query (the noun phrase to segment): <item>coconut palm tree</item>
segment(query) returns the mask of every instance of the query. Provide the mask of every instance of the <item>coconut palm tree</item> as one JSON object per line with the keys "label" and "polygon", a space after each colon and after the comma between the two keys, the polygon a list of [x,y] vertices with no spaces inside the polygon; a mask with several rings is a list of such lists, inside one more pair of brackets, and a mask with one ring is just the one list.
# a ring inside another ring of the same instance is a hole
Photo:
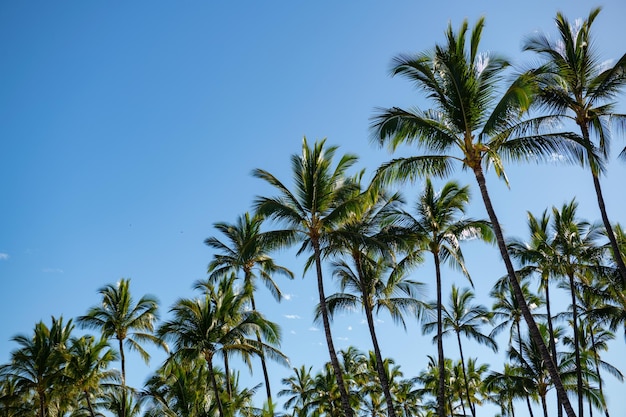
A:
{"label": "coconut palm tree", "polygon": [[580,355],[580,347],[578,339],[579,332],[578,303],[578,292],[576,286],[580,280],[585,280],[586,273],[591,271],[600,264],[602,256],[602,248],[595,244],[601,235],[601,229],[596,225],[577,219],[576,214],[577,204],[574,200],[569,203],[564,204],[560,210],[553,208],[553,229],[555,237],[552,244],[555,255],[552,266],[559,275],[567,278],[571,298],[572,320],[576,365],[577,389],[579,416],[583,416],[583,386],[582,367]]}
{"label": "coconut palm tree", "polygon": [[312,402],[315,396],[315,391],[314,380],[311,374],[312,367],[307,368],[303,365],[299,368],[293,368],[293,374],[281,380],[282,384],[287,387],[278,392],[278,397],[289,396],[283,405],[285,410],[291,409],[292,411],[289,415],[292,417],[307,417],[309,409],[312,407]]}
{"label": "coconut palm tree", "polygon": [[258,197],[255,202],[255,209],[259,214],[284,223],[292,233],[292,241],[302,243],[298,254],[311,250],[316,273],[320,308],[329,355],[341,397],[342,408],[346,417],[354,417],[352,411],[336,351],[334,347],[327,310],[322,271],[322,257],[323,249],[328,243],[329,233],[342,224],[351,213],[356,211],[358,207],[357,198],[351,198],[359,192],[358,184],[354,179],[347,177],[347,172],[356,161],[357,157],[349,154],[343,155],[334,167],[332,162],[338,147],[333,146],[325,147],[325,140],[318,141],[311,148],[304,137],[301,154],[295,154],[291,156],[292,172],[295,188],[293,192],[277,178],[267,171],[260,169],[253,170],[253,175],[267,182],[279,191],[278,197]]}
{"label": "coconut palm tree", "polygon": [[388,311],[392,318],[406,327],[403,315],[407,313],[414,317],[419,315],[423,304],[415,298],[419,291],[420,283],[410,280],[400,272],[392,268],[384,258],[374,259],[362,253],[358,266],[352,266],[344,261],[338,261],[333,263],[334,270],[333,274],[339,280],[341,292],[332,295],[327,298],[328,311],[331,318],[338,312],[354,310],[361,307],[365,313],[366,319],[376,358],[376,370],[386,402],[389,416],[395,416],[395,412],[388,378],[385,372],[383,360],[375,328],[374,314],[382,310]]}
{"label": "coconut palm tree", "polygon": [[[150,357],[149,353],[143,348],[142,344],[147,342],[166,347],[153,333],[155,324],[158,319],[158,300],[151,295],[144,295],[135,304],[130,289],[130,279],[122,279],[115,284],[109,284],[97,290],[102,297],[102,302],[98,305],[91,307],[86,315],[78,317],[77,322],[84,328],[99,329],[105,338],[115,338],[118,343],[121,365],[121,404],[127,404],[126,395],[126,366],[124,344],[131,351],[137,351],[144,361],[148,364]],[[131,417],[125,414],[127,407],[120,407],[121,417]]]}
{"label": "coconut palm tree", "polygon": [[467,46],[468,24],[465,20],[456,34],[450,25],[446,33],[446,42],[429,51],[412,56],[401,55],[394,59],[392,74],[406,76],[431,99],[435,106],[431,111],[405,110],[396,107],[380,111],[374,118],[372,126],[376,142],[382,145],[388,143],[393,150],[403,142],[432,153],[394,159],[380,167],[378,176],[381,181],[395,179],[413,179],[419,176],[447,176],[451,171],[455,161],[473,173],[477,181],[504,263],[532,337],[539,346],[569,417],[575,417],[556,368],[525,300],[505,243],[504,236],[489,195],[484,174],[486,167],[493,166],[497,175],[506,180],[503,163],[505,159],[538,161],[556,153],[572,159],[579,153],[575,141],[563,140],[573,135],[556,133],[543,134],[541,127],[546,118],[525,119],[521,117],[529,106],[536,88],[534,77],[526,73],[519,76],[498,98],[498,89],[509,65],[508,61],[498,56],[481,54],[478,48],[485,21],[481,17],[471,32]]}
{"label": "coconut palm tree", "polygon": [[626,266],[620,252],[617,241],[608,217],[599,177],[606,172],[606,166],[609,156],[611,133],[609,128],[612,122],[626,124],[626,114],[616,114],[617,103],[614,99],[626,84],[626,54],[622,55],[613,65],[608,65],[600,58],[591,35],[591,27],[602,8],[594,8],[582,22],[572,25],[566,17],[558,12],[555,19],[559,37],[553,40],[541,33],[533,35],[526,40],[524,49],[535,52],[547,60],[540,72],[541,87],[537,102],[555,114],[570,119],[578,125],[581,133],[584,152],[580,154],[579,161],[582,166],[588,166],[591,173],[601,215],[623,283],[626,283]]}
{"label": "coconut palm tree", "polygon": [[[264,219],[260,216],[252,216],[246,212],[233,224],[223,222],[215,223],[214,227],[226,237],[226,243],[213,236],[206,239],[205,243],[210,247],[219,251],[208,266],[209,280],[215,280],[232,273],[243,272],[244,287],[249,288],[251,308],[256,312],[256,305],[254,295],[256,288],[255,282],[257,278],[261,279],[277,301],[281,301],[282,295],[280,289],[273,278],[273,274],[279,274],[292,279],[294,274],[288,269],[274,263],[273,259],[269,256],[269,252],[277,245],[276,240],[280,239],[280,235],[268,233],[261,233],[261,226]],[[260,355],[268,402],[271,401],[271,388],[264,354]],[[257,335],[258,342],[261,342],[260,335]]]}
{"label": "coconut palm tree", "polygon": [[[281,353],[269,345],[250,338],[257,331],[270,343],[277,343],[280,337],[280,331],[277,325],[263,318],[257,311],[239,311],[242,304],[241,298],[248,298],[248,294],[237,293],[232,290],[233,277],[229,279],[224,279],[215,286],[209,282],[202,286],[205,290],[202,297],[194,299],[179,299],[171,309],[172,319],[162,323],[157,332],[160,338],[172,341],[174,348],[172,356],[181,360],[195,360],[200,357],[205,361],[212,386],[220,417],[225,417],[225,409],[222,403],[220,390],[217,383],[214,359],[215,355],[226,356],[229,352],[240,353],[245,360],[249,355],[260,355],[261,351],[278,358]],[[225,378],[229,378],[230,372],[226,371]],[[227,383],[227,389],[231,385]]]}
{"label": "coconut palm tree", "polygon": [[58,320],[53,316],[50,328],[41,321],[36,324],[32,336],[22,335],[13,336],[12,340],[20,346],[10,353],[10,363],[0,366],[0,375],[11,380],[15,385],[16,391],[23,392],[33,392],[35,401],[38,407],[37,417],[45,417],[49,416],[49,406],[56,397],[63,397],[69,387],[65,380],[66,352],[69,347],[70,336],[74,327],[71,319],[65,324],[61,316]]}
{"label": "coconut palm tree", "polygon": [[[489,346],[492,350],[497,351],[497,346],[493,339],[487,335],[481,333],[480,327],[491,320],[489,311],[483,305],[475,305],[471,303],[475,297],[473,292],[467,288],[460,290],[453,284],[450,295],[450,306],[442,306],[442,326],[443,328],[442,337],[452,333],[456,336],[460,355],[462,376],[465,384],[465,393],[471,413],[475,417],[475,406],[472,400],[470,393],[465,361],[462,346],[461,335],[473,339],[482,344]],[[425,333],[431,333],[439,323],[430,321],[423,324],[423,329]],[[433,309],[438,308],[434,305]]]}
{"label": "coconut palm tree", "polygon": [[111,349],[107,340],[104,337],[97,341],[93,336],[83,336],[79,338],[72,338],[70,343],[68,361],[66,369],[66,375],[73,387],[83,395],[86,403],[88,412],[91,417],[96,417],[94,403],[94,399],[101,393],[103,385],[114,381],[119,378],[117,371],[108,369],[111,362],[118,359],[116,352]]}
{"label": "coconut palm tree", "polygon": [[[438,365],[443,367],[445,358],[442,337],[443,332],[442,321],[442,287],[441,264],[446,262],[451,266],[459,270],[472,282],[466,267],[459,242],[466,239],[480,238],[486,241],[491,241],[493,234],[488,222],[482,220],[468,219],[461,219],[465,212],[470,198],[469,187],[461,187],[455,182],[447,182],[439,193],[435,192],[431,180],[427,177],[423,191],[418,198],[415,210],[415,216],[405,211],[397,211],[394,217],[395,223],[400,229],[399,234],[415,237],[418,250],[431,252],[434,261],[436,286],[437,341]],[[444,417],[443,406],[445,402],[445,377],[443,368],[439,372],[440,381],[438,386],[439,390],[437,403],[441,405],[438,415]]]}

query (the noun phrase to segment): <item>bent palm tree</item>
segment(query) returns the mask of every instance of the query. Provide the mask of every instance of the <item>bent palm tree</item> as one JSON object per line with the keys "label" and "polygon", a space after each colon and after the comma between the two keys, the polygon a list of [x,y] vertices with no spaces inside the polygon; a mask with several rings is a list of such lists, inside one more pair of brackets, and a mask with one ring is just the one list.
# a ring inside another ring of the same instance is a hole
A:
{"label": "bent palm tree", "polygon": [[[598,55],[591,37],[591,27],[601,8],[594,8],[580,25],[572,26],[568,20],[559,12],[555,19],[559,35],[558,41],[552,41],[544,34],[534,35],[527,40],[524,49],[535,52],[548,60],[541,70],[542,85],[538,96],[539,102],[555,114],[566,117],[574,121],[580,129],[585,150],[578,159],[582,166],[588,165],[591,174],[602,219],[622,281],[626,284],[626,267],[610,222],[607,213],[599,177],[606,172],[611,134],[609,127],[613,120],[626,125],[626,114],[617,114],[615,110],[618,103],[612,101],[626,84],[626,54],[620,57],[613,66],[608,66]],[[592,137],[593,133],[597,138],[597,143]],[[623,150],[621,156],[626,156]]]}
{"label": "bent palm tree", "polygon": [[437,108],[427,111],[413,110],[409,111],[398,108],[385,109],[375,116],[373,126],[376,141],[381,144],[389,143],[393,150],[402,143],[412,144],[434,153],[392,160],[378,169],[380,180],[411,179],[421,176],[445,176],[452,170],[454,162],[459,162],[475,176],[510,280],[533,339],[537,343],[569,417],[575,416],[556,367],[527,305],[507,249],[502,230],[486,186],[484,171],[487,166],[493,166],[498,176],[506,180],[503,165],[503,158],[534,161],[544,159],[555,152],[570,158],[580,153],[575,142],[562,139],[573,135],[559,133],[541,134],[541,125],[547,118],[524,120],[520,118],[528,107],[535,91],[535,83],[529,73],[520,75],[497,100],[497,90],[509,63],[503,58],[478,54],[478,48],[485,19],[480,19],[472,31],[469,44],[466,49],[467,20],[456,34],[449,25],[446,35],[446,44],[436,46],[433,50],[414,56],[400,56],[395,59],[392,73],[406,76],[430,97]]}
{"label": "bent palm tree", "polygon": [[256,209],[259,214],[285,223],[292,232],[292,240],[302,242],[298,254],[312,249],[316,273],[320,308],[329,355],[341,397],[342,408],[346,417],[353,416],[341,369],[333,343],[324,290],[322,268],[322,249],[328,242],[329,233],[341,224],[357,207],[356,198],[352,198],[359,190],[356,182],[346,176],[346,172],[357,160],[356,156],[348,154],[342,157],[333,169],[333,160],[337,147],[325,147],[325,140],[316,142],[311,149],[304,137],[301,155],[295,154],[291,157],[293,179],[296,187],[293,192],[269,172],[259,169],[253,170],[253,175],[264,180],[276,188],[280,193],[278,197],[257,197],[255,204]]}
{"label": "bent palm tree", "polygon": [[[140,298],[135,305],[130,290],[130,279],[122,279],[116,284],[108,284],[98,290],[102,297],[101,304],[90,308],[86,315],[79,317],[77,321],[84,328],[100,329],[104,337],[117,339],[119,349],[121,365],[121,404],[127,404],[126,395],[126,381],[124,344],[131,350],[137,351],[147,364],[151,356],[142,346],[142,342],[151,342],[165,347],[153,333],[155,323],[158,319],[158,302],[156,298],[146,295]],[[130,417],[125,415],[127,407],[122,407],[120,417]]]}
{"label": "bent palm tree", "polygon": [[[243,271],[244,286],[249,293],[252,310],[256,311],[254,295],[256,289],[255,280],[257,276],[254,271],[258,271],[258,276],[279,302],[282,297],[279,287],[271,276],[277,273],[292,279],[294,274],[286,268],[275,264],[273,260],[268,254],[280,241],[281,235],[261,233],[260,229],[263,221],[263,217],[246,214],[239,217],[235,224],[221,222],[213,225],[227,238],[228,243],[224,243],[215,237],[210,237],[205,240],[205,244],[214,249],[220,251],[209,265],[208,270],[210,274],[209,279],[214,280],[233,272]],[[260,356],[268,401],[271,401],[271,391],[268,372],[263,352]],[[257,333],[257,341],[261,343],[260,335]]]}

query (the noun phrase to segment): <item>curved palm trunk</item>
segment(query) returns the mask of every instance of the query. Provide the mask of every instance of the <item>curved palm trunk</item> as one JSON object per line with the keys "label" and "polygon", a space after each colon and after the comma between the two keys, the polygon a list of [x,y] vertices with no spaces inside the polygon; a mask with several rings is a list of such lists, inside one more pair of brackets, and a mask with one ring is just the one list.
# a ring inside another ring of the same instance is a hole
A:
{"label": "curved palm trunk", "polygon": [[[262,347],[260,350],[260,356],[265,385],[268,404],[270,404],[272,399],[271,392],[269,377],[264,352]],[[256,312],[255,300],[253,295],[251,292],[250,297],[252,311]],[[256,330],[256,336],[260,346],[262,346],[262,342],[260,334],[258,330]],[[250,274],[246,271],[246,275]]]}
{"label": "curved palm trunk", "polygon": [[575,358],[576,364],[577,389],[578,403],[579,417],[583,417],[583,386],[581,365],[580,348],[578,326],[578,313],[574,279],[574,275],[571,271],[568,275],[570,288],[572,307],[572,316],[574,339]]}
{"label": "curved palm trunk", "polygon": [[217,383],[214,372],[212,361],[212,354],[209,353],[205,353],[205,360],[206,360],[213,389],[215,395],[215,399],[217,403],[220,417],[225,417],[223,406],[221,402],[219,389]]}
{"label": "curved palm trunk", "polygon": [[119,349],[120,353],[121,369],[122,395],[122,403],[124,404],[122,408],[120,417],[126,417],[126,395],[127,397],[126,389],[125,366],[125,358],[123,346],[123,339],[118,336]]}
{"label": "curved palm trunk", "polygon": [[227,351],[223,351],[224,359],[224,364],[225,382],[227,393],[227,394],[229,401],[232,400],[232,394],[231,381],[229,365],[228,357],[228,353]]}
{"label": "curved palm trunk", "polygon": [[485,178],[482,170],[482,166],[478,165],[472,168],[476,177],[487,212],[493,228],[501,255],[506,267],[508,277],[513,289],[516,298],[522,311],[522,314],[528,326],[529,332],[533,341],[538,347],[542,358],[553,382],[559,399],[565,410],[568,417],[576,417],[564,387],[555,363],[552,359],[524,297],[520,284],[515,274],[515,271],[510,258],[499,222],[492,205],[490,197],[487,190]]}
{"label": "curved palm trunk", "polygon": [[333,343],[328,314],[323,284],[323,278],[321,264],[321,252],[318,240],[311,239],[314,250],[315,264],[316,268],[320,310],[323,322],[325,335],[331,362],[340,393],[342,408],[346,417],[354,417],[353,411],[350,405],[348,393],[347,393],[342,373]]}
{"label": "curved palm trunk", "polygon": [[437,413],[438,417],[445,417],[445,411],[444,407],[445,401],[445,360],[442,336],[443,338],[442,307],[443,303],[442,298],[442,285],[440,265],[440,260],[437,252],[433,252],[436,276],[437,308],[437,347],[438,357],[439,377],[439,381],[437,395]]}
{"label": "curved palm trunk", "polygon": [[469,389],[469,385],[466,372],[465,367],[464,355],[462,349],[462,345],[459,331],[457,333],[457,342],[458,342],[461,361],[462,371],[465,384],[465,389],[466,397],[468,402],[468,406],[473,417],[476,417],[474,405],[471,399],[470,391]]}

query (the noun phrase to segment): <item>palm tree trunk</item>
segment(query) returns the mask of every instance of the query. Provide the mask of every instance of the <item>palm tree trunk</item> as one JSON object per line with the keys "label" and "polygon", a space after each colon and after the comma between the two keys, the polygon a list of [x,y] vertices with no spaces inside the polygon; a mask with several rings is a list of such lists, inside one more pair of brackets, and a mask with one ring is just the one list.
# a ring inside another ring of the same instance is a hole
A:
{"label": "palm tree trunk", "polygon": [[599,355],[597,351],[595,340],[595,335],[593,329],[593,321],[589,325],[589,331],[591,339],[592,353],[593,353],[595,368],[596,366],[596,372],[598,379],[598,386],[601,400],[604,411],[606,417],[610,417],[603,390],[603,384],[602,379],[600,374],[599,359]]}
{"label": "palm tree trunk", "polygon": [[388,379],[384,369],[384,364],[381,353],[375,330],[373,315],[373,307],[370,299],[367,295],[368,291],[365,287],[362,268],[360,251],[357,250],[352,254],[358,274],[360,289],[363,299],[363,305],[373,346],[376,359],[376,365],[377,371],[387,406],[387,415],[390,417],[396,417],[396,415],[392,397],[390,391]]}
{"label": "palm tree trunk", "polygon": [[[546,297],[546,309],[548,329],[550,339],[549,340],[549,346],[554,362],[557,363],[557,356],[553,324],[552,320],[550,299],[549,286],[549,281],[547,277],[543,278]],[[562,417],[563,408],[557,395],[557,411],[558,417]]]}
{"label": "palm tree trunk", "polygon": [[[524,358],[523,357],[523,345],[521,333],[521,328],[520,324],[519,319],[515,321],[518,337],[519,351],[520,359]],[[534,417],[534,415],[530,398],[530,393],[526,392],[525,397],[530,417]]]}
{"label": "palm tree trunk", "polygon": [[375,331],[373,316],[372,311],[372,307],[367,300],[364,304],[367,321],[373,345],[376,358],[377,371],[385,397],[387,406],[387,415],[390,417],[396,417],[396,415],[392,397],[390,391],[388,378],[384,370],[384,365],[377,338]]}
{"label": "palm tree trunk", "polygon": [[[614,233],[606,211],[606,208],[598,175],[592,166],[590,172],[591,170],[595,190],[599,209],[600,209],[601,217],[613,252],[613,256],[618,268],[621,277],[622,285],[626,287],[626,265],[622,256]],[[585,124],[579,124],[585,143],[590,143],[589,130]]]}
{"label": "palm tree trunk", "polygon": [[[269,377],[266,363],[265,356],[263,349],[261,347],[260,352],[260,356],[265,385],[268,404],[270,404],[272,399],[271,392]],[[251,306],[253,311],[256,312],[255,302],[253,294],[251,292],[250,296]],[[259,346],[263,346],[260,334],[258,330],[256,332],[257,341],[259,342]],[[250,272],[246,272],[247,274]]]}
{"label": "palm tree trunk", "polygon": [[440,264],[440,260],[437,252],[433,252],[436,276],[437,308],[437,347],[438,357],[439,377],[439,381],[437,393],[437,413],[438,417],[445,417],[445,411],[444,407],[445,401],[445,358],[442,337],[443,339],[442,307],[443,303],[442,296],[442,285]]}
{"label": "palm tree trunk", "polygon": [[39,404],[39,413],[40,417],[46,417],[46,408],[47,408],[45,391],[42,390],[38,390]]}
{"label": "palm tree trunk", "polygon": [[223,406],[221,402],[219,389],[217,383],[214,372],[212,361],[212,355],[209,353],[205,353],[205,360],[206,360],[215,396],[216,404],[217,402],[220,417],[225,417]]}
{"label": "palm tree trunk", "polygon": [[84,393],[88,408],[89,412],[91,417],[96,417],[90,397],[89,393],[86,390],[82,392]]}
{"label": "palm tree trunk", "polygon": [[465,384],[465,389],[466,397],[468,402],[468,406],[473,417],[476,417],[475,411],[473,403],[471,399],[468,381],[465,368],[464,355],[463,356],[462,345],[459,331],[457,333],[457,342],[458,342],[461,361],[462,372]]}
{"label": "palm tree trunk", "polygon": [[568,417],[577,417],[572,407],[556,366],[548,350],[527,304],[510,258],[498,219],[492,205],[491,200],[486,187],[486,183],[481,165],[478,165],[473,168],[490,221],[491,221],[501,255],[506,267],[508,277],[513,289],[516,298],[522,311],[522,314],[527,324],[531,338],[538,347],[543,360],[557,391],[557,396],[564,407]]}
{"label": "palm tree trunk", "polygon": [[224,360],[225,385],[226,385],[227,394],[229,401],[232,400],[232,391],[230,373],[228,357],[228,351],[224,350],[223,352]]}
{"label": "palm tree trunk", "polygon": [[337,381],[341,399],[342,408],[346,417],[353,417],[353,411],[350,405],[348,393],[347,393],[342,373],[333,343],[325,297],[321,264],[321,252],[319,242],[315,239],[311,239],[314,250],[315,264],[316,268],[320,310],[323,322],[325,335],[329,352],[332,367]]}
{"label": "palm tree trunk", "polygon": [[581,365],[582,366],[580,354],[579,332],[578,325],[578,315],[575,285],[573,271],[568,274],[570,288],[572,307],[572,316],[574,339],[574,345],[576,366],[577,388],[578,403],[579,417],[583,417],[583,386]]}
{"label": "palm tree trunk", "polygon": [[125,358],[123,346],[123,339],[120,337],[118,337],[118,341],[120,354],[121,368],[122,395],[122,400],[123,406],[121,410],[121,414],[120,417],[126,417],[126,388],[125,365]]}
{"label": "palm tree trunk", "polygon": [[541,398],[541,402],[544,415],[544,417],[549,417],[548,413],[546,400],[545,396],[542,396]]}

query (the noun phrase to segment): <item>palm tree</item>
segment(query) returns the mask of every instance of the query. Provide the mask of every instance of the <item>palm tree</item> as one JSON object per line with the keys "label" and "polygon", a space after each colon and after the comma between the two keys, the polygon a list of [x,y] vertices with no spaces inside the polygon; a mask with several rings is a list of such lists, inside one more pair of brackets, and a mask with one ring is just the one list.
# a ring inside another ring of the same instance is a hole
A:
{"label": "palm tree", "polygon": [[[214,280],[234,272],[243,271],[244,287],[250,289],[250,301],[253,311],[257,311],[254,296],[256,288],[255,281],[257,277],[255,271],[278,302],[282,297],[279,287],[273,279],[272,274],[280,274],[292,279],[294,274],[286,268],[275,264],[273,260],[268,254],[276,243],[271,238],[281,237],[259,231],[264,219],[260,216],[251,216],[247,213],[237,219],[235,224],[220,222],[213,225],[228,239],[226,244],[215,237],[210,237],[205,240],[205,244],[214,249],[220,251],[209,265],[208,270],[210,275],[209,279]],[[268,402],[271,401],[271,391],[268,373],[264,354],[260,355]],[[256,339],[261,342],[259,334]]]}
{"label": "palm tree", "polygon": [[190,417],[202,417],[208,414],[212,402],[207,394],[210,390],[207,384],[210,377],[202,360],[182,360],[178,357],[172,357],[164,363],[146,383],[146,390],[141,394],[147,398],[148,405],[145,416]]}
{"label": "palm tree", "polygon": [[94,394],[98,394],[105,383],[113,381],[119,377],[116,371],[108,369],[109,364],[118,358],[115,351],[111,350],[107,340],[103,338],[96,342],[93,336],[83,336],[79,338],[72,338],[69,348],[69,355],[66,373],[70,382],[84,397],[90,417],[96,417],[96,414],[93,401]]}
{"label": "palm tree", "polygon": [[[101,304],[91,307],[85,315],[78,318],[78,322],[83,328],[100,329],[104,337],[117,339],[121,365],[121,404],[127,404],[126,395],[126,381],[124,344],[131,350],[137,351],[147,364],[151,355],[143,348],[142,343],[149,342],[164,346],[153,333],[155,323],[158,319],[158,300],[150,295],[144,295],[135,304],[130,291],[130,279],[122,279],[116,284],[109,284],[97,290],[103,298]],[[127,407],[122,407],[120,417],[130,417],[125,414]]]}
{"label": "palm tree", "polygon": [[531,74],[521,74],[497,100],[498,87],[510,63],[501,57],[479,54],[478,49],[485,18],[480,18],[472,31],[467,49],[468,24],[465,20],[457,34],[449,25],[446,35],[446,44],[436,46],[433,50],[413,56],[401,55],[395,59],[392,73],[406,76],[434,102],[436,108],[428,111],[413,110],[409,111],[398,108],[383,110],[374,117],[375,140],[381,145],[388,142],[393,150],[402,143],[413,144],[433,153],[392,160],[379,168],[379,178],[383,180],[396,179],[412,179],[419,176],[444,176],[451,172],[454,162],[458,161],[475,175],[507,272],[532,337],[539,346],[569,417],[575,417],[556,368],[525,300],[506,246],[503,233],[486,186],[484,171],[487,166],[493,166],[498,176],[506,179],[502,159],[533,160],[544,159],[555,152],[568,157],[576,156],[575,142],[562,139],[573,135],[559,133],[541,134],[542,122],[549,118],[523,119],[519,118],[528,108],[535,90],[535,83]]}
{"label": "palm tree", "polygon": [[292,409],[291,417],[306,417],[314,399],[315,393],[314,379],[311,375],[311,367],[307,368],[303,365],[299,368],[293,368],[293,374],[290,376],[281,380],[282,384],[287,387],[278,392],[278,397],[289,396],[289,398],[284,402],[283,406],[285,410]]}
{"label": "palm tree", "polygon": [[458,269],[471,281],[470,275],[465,266],[464,259],[459,242],[466,239],[479,238],[489,242],[492,238],[492,232],[487,221],[471,219],[458,219],[465,213],[470,196],[469,187],[461,187],[455,182],[447,182],[439,193],[435,193],[431,180],[427,177],[424,190],[419,196],[415,211],[416,217],[405,211],[397,211],[395,217],[395,224],[401,227],[401,234],[413,236],[418,243],[418,250],[428,251],[433,255],[436,283],[437,341],[438,363],[441,368],[439,374],[440,379],[437,403],[441,405],[438,415],[444,417],[443,404],[445,404],[444,355],[442,336],[443,332],[442,321],[442,287],[441,264],[446,262],[454,268]]}
{"label": "palm tree", "polygon": [[422,303],[415,298],[418,292],[420,284],[407,278],[402,273],[395,270],[382,258],[373,259],[366,254],[362,254],[359,265],[353,267],[345,261],[333,262],[335,278],[339,278],[341,293],[334,294],[327,298],[328,312],[332,318],[339,311],[352,311],[359,307],[363,309],[372,341],[376,363],[376,370],[386,402],[389,416],[396,417],[389,382],[384,367],[384,363],[375,329],[374,313],[382,309],[388,311],[395,322],[399,322],[406,328],[403,313],[409,313],[413,316],[417,316],[422,308]]}
{"label": "palm tree", "polygon": [[[281,353],[269,345],[249,338],[257,331],[271,343],[276,343],[280,337],[280,331],[277,325],[264,319],[257,311],[240,311],[241,299],[248,297],[248,294],[235,293],[232,289],[232,278],[223,280],[216,286],[206,282],[204,296],[196,299],[179,299],[171,309],[172,319],[162,323],[157,332],[160,338],[173,341],[174,346],[173,357],[182,360],[194,360],[199,357],[205,360],[220,417],[226,416],[221,399],[214,366],[214,358],[217,353],[225,356],[230,352],[241,353],[245,360],[250,354],[260,355],[261,351],[278,358]],[[225,378],[229,378],[229,372],[225,371]],[[231,287],[231,291],[224,290]]]}
{"label": "palm tree", "polygon": [[[470,395],[469,386],[461,340],[461,334],[491,348],[497,352],[497,346],[491,337],[481,333],[480,328],[482,325],[490,321],[490,315],[488,310],[482,305],[473,305],[472,302],[475,296],[471,290],[467,289],[460,290],[453,285],[451,291],[449,308],[442,305],[442,326],[443,328],[442,337],[454,332],[456,337],[460,353],[462,374],[465,384],[466,398],[471,412],[474,417],[476,414],[474,405]],[[429,333],[439,324],[436,322],[428,322],[423,325],[424,332]]]}
{"label": "palm tree", "polygon": [[317,279],[317,284],[322,321],[332,367],[339,386],[342,408],[346,417],[353,417],[353,412],[349,403],[349,398],[333,342],[327,310],[322,271],[322,249],[328,242],[329,233],[340,225],[358,206],[357,198],[350,198],[358,193],[359,188],[354,180],[346,176],[346,172],[357,160],[356,156],[348,154],[343,156],[333,169],[333,159],[337,150],[335,146],[325,147],[325,140],[317,141],[311,149],[304,137],[302,147],[302,153],[292,155],[291,159],[295,188],[293,192],[269,172],[259,169],[253,170],[253,175],[264,180],[279,190],[279,196],[270,198],[266,197],[258,197],[255,202],[255,208],[259,214],[285,223],[292,232],[292,240],[302,242],[298,255],[312,249]]}
{"label": "palm tree", "polygon": [[[617,103],[612,101],[626,84],[626,53],[614,65],[609,66],[599,57],[591,35],[591,26],[602,8],[594,8],[581,24],[573,25],[559,12],[555,19],[559,35],[558,40],[552,41],[544,34],[537,34],[528,38],[523,49],[535,52],[546,59],[546,63],[541,69],[541,88],[538,97],[539,103],[555,114],[573,120],[580,129],[584,151],[580,156],[579,160],[582,166],[588,165],[592,178],[601,215],[623,283],[626,283],[626,266],[620,252],[616,238],[607,214],[600,182],[600,175],[606,173],[606,164],[608,159],[611,134],[609,127],[612,122],[626,123],[626,115],[615,113]],[[593,140],[592,135],[597,136],[597,141]]]}
{"label": "palm tree", "polygon": [[38,405],[37,417],[47,417],[51,401],[58,396],[64,397],[64,391],[69,387],[64,379],[65,368],[67,364],[66,355],[71,333],[74,327],[71,319],[64,325],[62,317],[58,319],[52,317],[52,323],[49,328],[41,321],[35,325],[33,336],[18,335],[12,338],[20,347],[12,352],[10,363],[0,366],[0,374],[5,378],[12,380],[17,391],[26,392],[34,392],[36,401]]}
{"label": "palm tree", "polygon": [[579,416],[583,416],[583,388],[582,367],[580,355],[580,347],[578,339],[579,329],[577,290],[576,286],[577,282],[584,279],[586,273],[592,271],[600,263],[603,249],[595,244],[601,233],[600,227],[576,218],[577,203],[573,201],[562,206],[561,211],[553,207],[553,226],[554,234],[553,249],[556,254],[553,260],[553,267],[558,274],[567,278],[571,297],[572,319],[575,357],[577,365],[576,369]]}

